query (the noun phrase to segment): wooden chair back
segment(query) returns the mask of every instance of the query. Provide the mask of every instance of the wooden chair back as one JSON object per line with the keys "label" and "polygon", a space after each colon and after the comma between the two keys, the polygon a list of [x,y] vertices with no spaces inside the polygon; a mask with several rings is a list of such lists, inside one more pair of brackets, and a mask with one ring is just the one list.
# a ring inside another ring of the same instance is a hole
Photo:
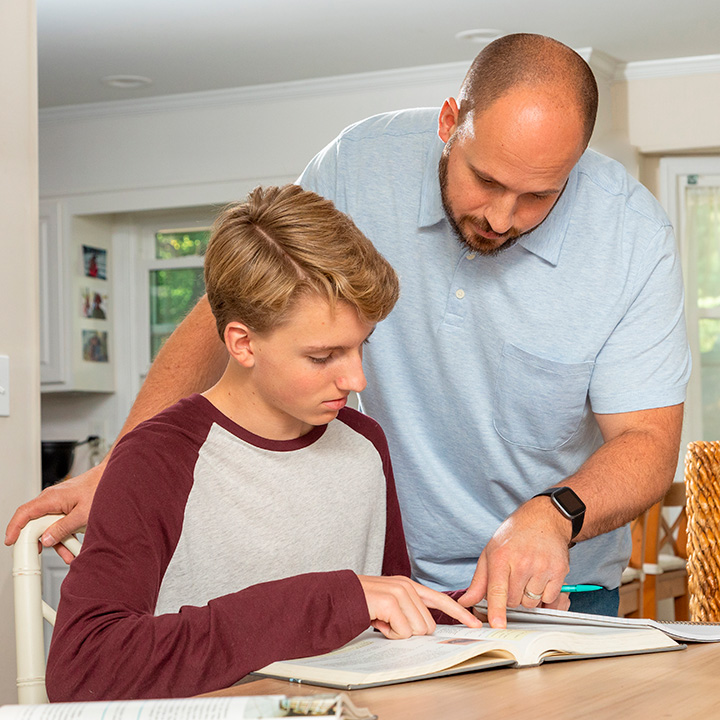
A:
{"label": "wooden chair back", "polygon": [[620,600],[618,614],[622,617],[640,617],[643,609],[643,593],[644,575],[643,570],[647,517],[647,511],[631,522],[632,546],[632,551],[627,569],[623,572],[623,576],[619,591]]}
{"label": "wooden chair back", "polygon": [[[675,620],[687,620],[689,616],[687,558],[687,517],[685,493],[685,485],[681,483],[673,483],[663,499],[648,510],[645,547],[643,602],[643,616],[655,619],[658,614],[658,602],[669,598],[673,599]],[[674,515],[674,519],[667,519]]]}

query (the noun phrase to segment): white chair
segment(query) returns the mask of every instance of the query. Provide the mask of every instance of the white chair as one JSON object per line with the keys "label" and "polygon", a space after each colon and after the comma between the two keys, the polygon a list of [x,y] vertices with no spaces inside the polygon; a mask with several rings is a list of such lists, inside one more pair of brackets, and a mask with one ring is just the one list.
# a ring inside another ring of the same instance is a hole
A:
{"label": "white chair", "polygon": [[[46,529],[62,515],[48,515],[29,522],[21,532],[14,546],[13,564],[18,704],[38,704],[48,702],[45,686],[45,656],[43,626],[43,619],[54,626],[56,614],[55,610],[42,600],[42,570],[41,555],[38,549],[38,541]],[[61,541],[76,556],[79,552],[82,544],[72,536]]]}

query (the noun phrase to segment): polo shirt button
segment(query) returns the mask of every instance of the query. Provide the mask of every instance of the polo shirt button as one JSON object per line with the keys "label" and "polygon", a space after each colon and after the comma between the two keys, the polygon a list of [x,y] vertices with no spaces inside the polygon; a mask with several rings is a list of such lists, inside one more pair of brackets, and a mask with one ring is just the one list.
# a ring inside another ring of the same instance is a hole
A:
{"label": "polo shirt button", "polygon": [[476,253],[471,253],[466,256],[466,259],[471,260],[472,260],[476,257]]}
{"label": "polo shirt button", "polygon": [[465,294],[465,291],[462,289],[458,289],[455,294],[458,299],[460,299],[464,298]]}

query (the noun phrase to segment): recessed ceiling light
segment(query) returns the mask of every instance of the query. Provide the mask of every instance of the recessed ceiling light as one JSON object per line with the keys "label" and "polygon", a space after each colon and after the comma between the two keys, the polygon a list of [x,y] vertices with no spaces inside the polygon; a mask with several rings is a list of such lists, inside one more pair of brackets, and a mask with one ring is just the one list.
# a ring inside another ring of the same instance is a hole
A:
{"label": "recessed ceiling light", "polygon": [[152,80],[148,77],[132,75],[110,75],[101,78],[101,82],[106,85],[114,88],[127,89],[132,89],[147,86],[152,84]]}
{"label": "recessed ceiling light", "polygon": [[474,29],[458,32],[454,37],[459,40],[466,40],[478,43],[488,43],[503,35],[503,32],[497,29]]}

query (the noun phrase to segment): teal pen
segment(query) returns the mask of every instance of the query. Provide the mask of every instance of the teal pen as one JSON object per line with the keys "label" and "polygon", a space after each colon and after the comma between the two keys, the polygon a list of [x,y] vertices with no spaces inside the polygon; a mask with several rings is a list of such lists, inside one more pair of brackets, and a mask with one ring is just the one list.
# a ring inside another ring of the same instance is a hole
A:
{"label": "teal pen", "polygon": [[561,588],[561,592],[583,592],[594,591],[603,589],[603,587],[598,585],[584,584],[580,584],[576,585],[563,585]]}

